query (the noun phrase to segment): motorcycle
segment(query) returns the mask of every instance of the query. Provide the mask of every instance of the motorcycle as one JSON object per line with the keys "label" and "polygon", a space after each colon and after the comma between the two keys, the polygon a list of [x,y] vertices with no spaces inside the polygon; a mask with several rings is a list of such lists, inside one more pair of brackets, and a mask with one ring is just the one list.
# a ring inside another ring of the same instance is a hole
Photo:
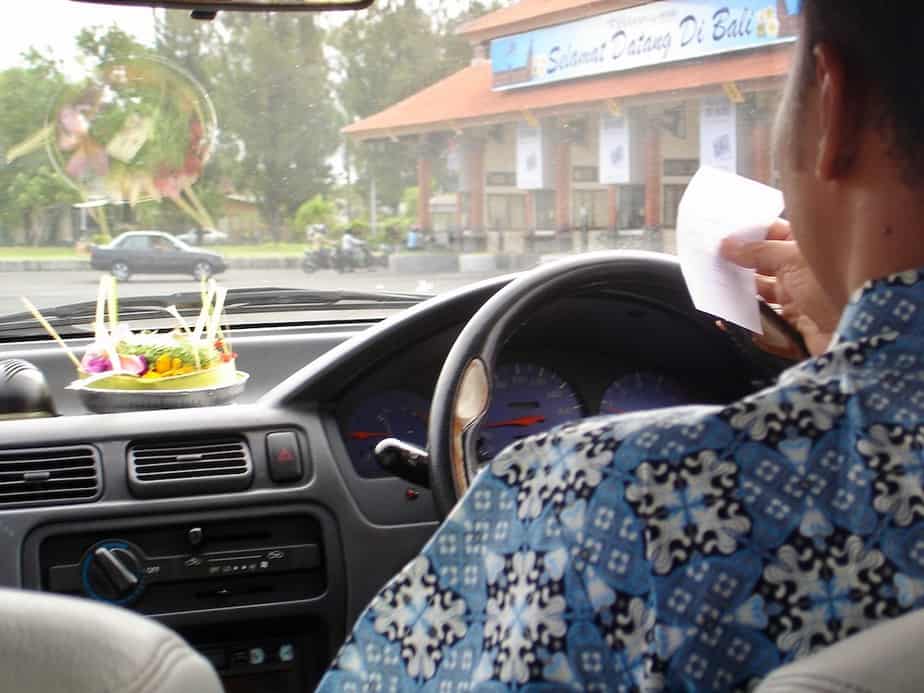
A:
{"label": "motorcycle", "polygon": [[333,257],[338,251],[332,251],[326,248],[321,248],[317,249],[309,249],[304,251],[301,266],[303,271],[309,274],[321,269],[329,269],[334,267],[334,262]]}
{"label": "motorcycle", "polygon": [[348,253],[339,248],[330,249],[326,248],[304,250],[301,266],[305,273],[310,274],[322,269],[333,269],[339,273],[350,272],[360,269],[373,270],[387,268],[390,251],[387,247],[381,247],[374,251],[367,246],[362,246],[352,253]]}
{"label": "motorcycle", "polygon": [[371,271],[388,267],[388,258],[390,254],[387,249],[381,247],[374,251],[365,245],[358,248],[355,252],[349,253],[339,250],[332,256],[332,265],[335,270],[342,273],[362,269]]}

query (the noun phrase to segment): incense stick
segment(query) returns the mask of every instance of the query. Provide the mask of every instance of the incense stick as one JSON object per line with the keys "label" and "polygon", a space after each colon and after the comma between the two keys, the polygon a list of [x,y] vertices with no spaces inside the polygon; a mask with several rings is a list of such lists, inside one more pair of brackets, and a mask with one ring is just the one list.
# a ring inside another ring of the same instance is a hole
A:
{"label": "incense stick", "polygon": [[121,368],[121,363],[109,332],[106,327],[105,320],[105,315],[106,305],[109,300],[112,284],[112,278],[104,275],[100,280],[96,310],[95,337],[95,341],[103,347],[110,362],[111,367],[113,371],[119,371]]}
{"label": "incense stick", "polygon": [[166,306],[165,310],[177,321],[181,328],[187,335],[191,334],[192,330],[185,318],[180,314],[175,305]]}
{"label": "incense stick", "polygon": [[[172,305],[165,308],[169,312],[180,325],[187,338],[192,336],[191,328],[183,316],[179,312],[176,307],[176,306]],[[198,349],[194,343],[192,349],[194,359],[194,363],[197,370],[201,368],[201,363]]]}
{"label": "incense stick", "polygon": [[116,280],[110,276],[107,299],[110,325],[110,332],[114,334],[118,326],[118,306],[117,287]]}
{"label": "incense stick", "polygon": [[214,300],[214,289],[211,285],[208,289],[206,296],[202,304],[202,308],[198,317],[195,328],[193,337],[196,341],[201,338],[203,332],[206,328],[210,313],[211,305]]}
{"label": "incense stick", "polygon": [[209,320],[207,332],[207,341],[210,345],[214,343],[216,330],[218,329],[228,289],[223,287],[217,290],[216,295],[214,311]]}
{"label": "incense stick", "polygon": [[102,332],[105,328],[105,307],[107,292],[107,287],[108,283],[106,277],[104,276],[100,278],[95,316],[95,338],[98,342],[102,340]]}
{"label": "incense stick", "polygon": [[74,364],[79,371],[81,367],[80,362],[71,350],[65,343],[58,333],[31,302],[26,297],[20,297],[23,303],[36,319],[49,334],[61,347],[69,358]]}

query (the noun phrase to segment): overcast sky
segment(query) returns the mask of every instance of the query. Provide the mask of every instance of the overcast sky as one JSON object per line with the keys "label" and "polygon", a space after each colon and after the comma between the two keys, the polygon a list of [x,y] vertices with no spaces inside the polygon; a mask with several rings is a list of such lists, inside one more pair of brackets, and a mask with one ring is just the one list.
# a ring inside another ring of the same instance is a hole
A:
{"label": "overcast sky", "polygon": [[118,7],[88,4],[71,0],[0,0],[0,69],[16,64],[22,52],[33,46],[45,52],[49,50],[57,57],[72,64],[76,53],[74,39],[81,28],[90,26],[116,24],[125,31],[148,43],[153,40],[152,9],[142,7]]}

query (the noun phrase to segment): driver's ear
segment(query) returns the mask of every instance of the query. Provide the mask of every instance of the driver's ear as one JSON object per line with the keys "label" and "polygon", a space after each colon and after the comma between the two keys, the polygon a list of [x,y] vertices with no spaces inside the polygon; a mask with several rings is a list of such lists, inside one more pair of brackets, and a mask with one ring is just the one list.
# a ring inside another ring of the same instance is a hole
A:
{"label": "driver's ear", "polygon": [[855,157],[857,146],[855,135],[858,123],[859,94],[847,94],[843,56],[829,44],[821,43],[814,46],[812,50],[814,59],[818,101],[817,116],[818,137],[815,161],[815,172],[820,180],[829,181],[842,177],[847,173]]}

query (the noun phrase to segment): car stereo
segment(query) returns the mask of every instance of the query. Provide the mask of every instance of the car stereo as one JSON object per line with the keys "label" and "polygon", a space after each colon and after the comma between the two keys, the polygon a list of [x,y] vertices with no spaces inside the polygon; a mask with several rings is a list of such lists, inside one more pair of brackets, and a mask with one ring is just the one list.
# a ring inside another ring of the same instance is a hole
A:
{"label": "car stereo", "polygon": [[65,524],[37,529],[26,543],[26,585],[61,594],[84,597],[124,607],[157,618],[178,631],[215,666],[227,691],[296,691],[309,689],[320,677],[342,633],[342,624],[330,622],[330,615],[343,612],[338,588],[329,589],[329,567],[326,552],[336,549],[336,539],[323,512],[301,512],[286,508],[260,511],[242,509],[233,513],[205,513],[172,518],[145,518]]}

